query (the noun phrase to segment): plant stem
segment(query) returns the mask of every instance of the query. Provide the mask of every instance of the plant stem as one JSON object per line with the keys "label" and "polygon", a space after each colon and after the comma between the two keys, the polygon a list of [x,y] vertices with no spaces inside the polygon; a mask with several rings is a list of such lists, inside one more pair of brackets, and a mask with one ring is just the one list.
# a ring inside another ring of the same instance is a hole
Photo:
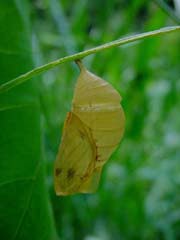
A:
{"label": "plant stem", "polygon": [[167,27],[152,31],[134,35],[132,36],[126,37],[101,45],[97,47],[86,50],[75,54],[64,57],[46,64],[36,68],[9,81],[9,82],[5,83],[0,86],[0,93],[2,93],[9,90],[33,77],[37,76],[37,75],[57,66],[63,63],[73,61],[84,58],[85,57],[91,54],[94,54],[104,50],[123,45],[132,42],[139,40],[145,39],[153,36],[157,36],[163,34],[180,30],[180,26],[174,26],[170,27]]}

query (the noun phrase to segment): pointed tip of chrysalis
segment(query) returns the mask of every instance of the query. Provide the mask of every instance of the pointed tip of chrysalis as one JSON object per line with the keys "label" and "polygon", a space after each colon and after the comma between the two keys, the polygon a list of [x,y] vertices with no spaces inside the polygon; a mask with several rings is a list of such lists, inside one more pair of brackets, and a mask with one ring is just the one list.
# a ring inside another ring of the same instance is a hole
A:
{"label": "pointed tip of chrysalis", "polygon": [[80,71],[85,70],[85,68],[81,60],[79,59],[77,60],[75,60],[75,62],[78,66],[80,70]]}

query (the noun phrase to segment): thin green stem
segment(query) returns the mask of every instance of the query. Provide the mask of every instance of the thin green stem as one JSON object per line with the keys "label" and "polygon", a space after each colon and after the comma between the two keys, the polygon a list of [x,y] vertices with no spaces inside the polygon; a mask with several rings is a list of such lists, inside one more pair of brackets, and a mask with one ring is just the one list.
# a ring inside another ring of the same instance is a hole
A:
{"label": "thin green stem", "polygon": [[178,24],[180,24],[180,17],[174,12],[176,11],[174,11],[162,0],[154,0],[155,3],[169,16],[172,20]]}
{"label": "thin green stem", "polygon": [[126,37],[101,45],[97,47],[86,50],[75,54],[64,57],[46,64],[39,67],[35,68],[32,70],[9,81],[9,82],[5,83],[0,86],[0,93],[7,91],[12,88],[24,82],[33,77],[37,76],[37,75],[57,66],[64,63],[81,59],[91,54],[94,54],[104,50],[119,46],[139,40],[145,39],[151,37],[161,35],[167,33],[174,32],[180,30],[180,26],[171,26],[173,27],[168,27],[144,33],[138,34],[132,36]]}

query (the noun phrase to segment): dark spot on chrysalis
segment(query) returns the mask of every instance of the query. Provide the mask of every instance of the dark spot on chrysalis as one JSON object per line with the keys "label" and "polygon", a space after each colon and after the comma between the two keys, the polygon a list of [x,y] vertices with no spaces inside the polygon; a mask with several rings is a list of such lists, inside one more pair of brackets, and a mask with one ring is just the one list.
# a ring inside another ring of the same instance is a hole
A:
{"label": "dark spot on chrysalis", "polygon": [[75,173],[75,170],[72,168],[70,168],[69,170],[68,168],[67,175],[68,180],[70,180],[74,177]]}
{"label": "dark spot on chrysalis", "polygon": [[62,169],[58,168],[56,168],[55,173],[56,176],[60,175],[60,174],[62,171]]}
{"label": "dark spot on chrysalis", "polygon": [[78,130],[80,135],[81,139],[84,139],[85,138],[85,134],[80,130]]}
{"label": "dark spot on chrysalis", "polygon": [[102,155],[97,154],[95,159],[97,160],[95,161],[102,161],[100,160],[101,156]]}

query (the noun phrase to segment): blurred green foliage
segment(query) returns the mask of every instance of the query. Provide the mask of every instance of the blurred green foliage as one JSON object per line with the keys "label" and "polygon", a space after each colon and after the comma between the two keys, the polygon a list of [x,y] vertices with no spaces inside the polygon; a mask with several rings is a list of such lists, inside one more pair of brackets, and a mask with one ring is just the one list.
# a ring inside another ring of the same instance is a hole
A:
{"label": "blurred green foliage", "polygon": [[[47,164],[48,180],[57,228],[60,237],[65,240],[80,239],[90,240],[129,239],[180,239],[180,115],[179,111],[180,105],[180,39],[177,33],[159,38],[155,38],[120,48],[102,52],[86,58],[84,62],[89,69],[113,84],[120,92],[123,97],[123,105],[127,120],[125,136],[117,151],[113,154],[104,171],[98,193],[91,195],[77,195],[70,197],[55,197],[52,180],[52,169],[61,135],[65,113],[69,111],[75,82],[79,72],[73,64],[66,64],[48,73],[43,75],[41,90],[42,117],[44,131],[45,153]],[[156,29],[164,26],[173,24],[173,22],[154,2],[138,0],[134,1],[101,0],[95,1],[80,0],[70,1],[48,0],[50,1],[35,1],[33,5],[33,21],[34,31],[37,36],[41,62],[44,63],[68,54],[83,50],[118,38],[124,35]],[[37,59],[37,51],[34,55]]]}
{"label": "blurred green foliage", "polygon": [[[49,188],[57,231],[61,240],[103,240],[160,239],[171,240],[180,239],[180,103],[180,38],[178,33],[173,33],[106,51],[85,58],[84,62],[88,69],[109,82],[119,91],[123,98],[122,104],[126,115],[126,131],[122,142],[107,164],[103,172],[98,192],[91,195],[76,195],[68,197],[55,197],[52,174],[54,161],[60,141],[64,119],[67,111],[69,111],[76,79],[79,73],[74,63],[65,64],[42,75],[38,85],[40,96],[44,151],[44,157],[46,161],[47,177],[47,184]],[[76,0],[72,1],[62,0],[33,0],[30,5],[32,28],[32,41],[34,62],[39,65],[61,57],[117,39],[123,36],[155,29],[174,24],[173,20],[156,5],[155,1],[131,0]]]}
{"label": "blurred green foliage", "polygon": [[[86,58],[84,62],[89,69],[113,84],[115,88],[119,90],[123,98],[123,105],[127,118],[126,131],[123,141],[106,166],[103,174],[98,192],[92,195],[77,195],[70,197],[55,197],[52,182],[52,167],[60,140],[65,114],[69,111],[75,82],[78,75],[78,71],[73,64],[66,64],[48,73],[43,75],[43,88],[41,92],[41,100],[44,111],[42,115],[43,119],[45,148],[47,163],[48,178],[58,233],[61,239],[107,240],[112,239],[180,239],[180,233],[180,115],[179,111],[180,105],[180,39],[178,34],[171,34],[159,38],[154,38],[120,48],[104,51],[100,53]],[[102,0],[94,1],[81,0],[71,1],[49,0],[51,1],[37,1],[32,5],[34,14],[33,24],[43,55],[41,59],[44,63],[68,54],[83,50],[118,38],[125,35],[157,29],[174,23],[154,2],[141,0],[131,1]]]}

